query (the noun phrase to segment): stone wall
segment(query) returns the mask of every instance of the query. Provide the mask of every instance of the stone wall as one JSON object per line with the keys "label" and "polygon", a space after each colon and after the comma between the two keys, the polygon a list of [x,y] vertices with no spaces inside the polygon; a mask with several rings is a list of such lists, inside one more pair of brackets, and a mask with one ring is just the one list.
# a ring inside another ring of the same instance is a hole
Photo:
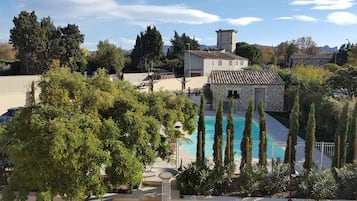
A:
{"label": "stone wall", "polygon": [[239,95],[239,98],[234,99],[234,105],[235,111],[243,111],[247,109],[250,99],[252,98],[254,102],[255,90],[257,88],[265,88],[265,96],[264,101],[265,111],[283,111],[284,107],[284,91],[285,85],[216,85],[212,84],[211,87],[213,95],[213,110],[216,110],[218,106],[218,102],[221,98],[223,102],[229,102],[229,98],[227,98],[228,94],[228,90],[232,90],[232,91],[236,90]]}

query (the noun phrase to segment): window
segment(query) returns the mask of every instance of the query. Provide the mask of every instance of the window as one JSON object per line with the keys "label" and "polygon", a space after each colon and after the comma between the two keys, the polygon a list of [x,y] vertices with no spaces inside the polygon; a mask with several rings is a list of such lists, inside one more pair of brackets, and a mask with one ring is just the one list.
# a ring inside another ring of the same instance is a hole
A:
{"label": "window", "polygon": [[237,90],[228,90],[228,93],[227,98],[239,99],[240,97],[240,95],[239,95]]}
{"label": "window", "polygon": [[223,65],[222,64],[222,60],[219,60],[218,63],[219,66]]}
{"label": "window", "polygon": [[212,66],[214,66],[214,60],[212,60]]}
{"label": "window", "polygon": [[242,61],[240,61],[240,65],[243,66],[244,64],[244,62]]}
{"label": "window", "polygon": [[238,65],[238,60],[236,60],[235,63],[235,65]]}
{"label": "window", "polygon": [[233,62],[231,59],[229,62],[230,67],[231,65],[232,67]]}

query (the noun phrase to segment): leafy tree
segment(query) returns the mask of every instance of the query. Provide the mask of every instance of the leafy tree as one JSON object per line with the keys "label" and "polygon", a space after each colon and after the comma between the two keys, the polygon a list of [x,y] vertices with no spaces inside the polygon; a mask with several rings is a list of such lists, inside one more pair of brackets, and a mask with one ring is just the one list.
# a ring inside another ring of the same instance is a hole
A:
{"label": "leafy tree", "polygon": [[245,125],[242,138],[240,147],[241,149],[241,154],[242,154],[240,167],[241,171],[244,167],[251,167],[252,161],[252,143],[253,145],[252,138],[252,124],[254,112],[254,104],[252,99],[251,98],[245,115]]}
{"label": "leafy tree", "polygon": [[[296,152],[295,147],[297,143],[297,139],[299,127],[299,114],[300,110],[299,101],[299,95],[298,92],[295,96],[294,104],[290,114],[290,123],[287,141],[287,148],[286,146],[285,152],[284,163],[288,163],[293,167],[295,166],[296,156]],[[291,145],[289,142],[289,137],[291,140]]]}
{"label": "leafy tree", "polygon": [[316,126],[315,117],[315,106],[313,102],[310,107],[310,111],[309,115],[308,122],[306,129],[305,148],[305,161],[303,166],[306,170],[310,170],[314,168],[314,154],[315,134],[315,130]]}
{"label": "leafy tree", "polygon": [[[143,167],[152,163],[157,156],[167,160],[170,154],[169,141],[174,138],[180,137],[181,133],[174,128],[177,121],[182,122],[184,130],[192,133],[195,125],[196,108],[194,103],[182,97],[177,97],[165,92],[161,92],[149,94],[140,92],[126,82],[115,83],[110,81],[104,70],[98,71],[92,78],[88,79],[78,73],[71,73],[68,68],[56,68],[42,75],[39,85],[41,89],[40,100],[35,106],[21,109],[6,125],[5,133],[0,136],[1,146],[13,164],[13,171],[9,179],[9,184],[4,191],[3,200],[25,200],[29,191],[36,188],[45,195],[61,195],[64,199],[73,200],[83,199],[86,191],[91,190],[97,195],[101,195],[105,190],[105,186],[115,186],[128,183],[137,184],[141,181]],[[163,125],[166,136],[160,136],[160,130]],[[106,179],[100,173],[103,168],[105,169]]]}
{"label": "leafy tree", "polygon": [[307,55],[316,55],[318,53],[318,49],[316,44],[311,37],[307,36],[309,37],[301,37],[296,40],[296,44],[300,52]]}
{"label": "leafy tree", "polygon": [[61,53],[59,56],[60,61],[62,66],[67,66],[71,68],[73,70],[78,70],[78,65],[77,67],[76,59],[82,57],[82,53],[80,47],[80,43],[81,45],[84,41],[84,35],[80,33],[80,31],[77,25],[73,24],[69,24],[65,27],[59,27],[58,30],[60,33],[60,45]]}
{"label": "leafy tree", "polygon": [[298,47],[295,40],[291,40],[293,41],[288,41],[280,43],[277,48],[276,53],[277,59],[279,64],[283,66],[287,67],[288,61],[289,63],[290,58],[294,53],[298,52]]}
{"label": "leafy tree", "polygon": [[259,120],[259,141],[260,139],[259,148],[259,160],[258,164],[261,166],[266,168],[267,166],[267,143],[266,124],[266,119],[264,109],[264,105],[263,101],[260,101],[258,106]]}
{"label": "leafy tree", "polygon": [[338,126],[336,130],[335,139],[335,145],[334,156],[332,166],[338,168],[340,168],[345,164],[346,160],[346,144],[348,131],[349,123],[348,109],[349,105],[347,101],[342,109],[341,114],[340,112]]}
{"label": "leafy tree", "polygon": [[275,53],[272,47],[263,46],[259,45],[254,45],[261,51],[262,55],[262,63],[267,64],[276,64],[274,63]]}
{"label": "leafy tree", "polygon": [[218,106],[216,114],[215,131],[214,137],[213,152],[213,160],[215,165],[214,167],[217,174],[217,176],[223,175],[222,174],[222,150],[223,134],[222,121],[223,111],[222,100],[220,100]]}
{"label": "leafy tree", "polygon": [[235,169],[234,156],[234,135],[235,131],[233,115],[234,111],[234,103],[232,97],[230,100],[228,118],[227,116],[226,135],[227,133],[226,140],[225,152],[224,163],[225,168],[227,171],[228,177],[231,178],[231,177],[234,173]]}
{"label": "leafy tree", "polygon": [[328,84],[334,89],[346,89],[348,93],[348,94],[351,98],[357,94],[357,67],[349,66],[341,68],[334,73],[327,81]]}
{"label": "leafy tree", "polygon": [[59,59],[62,66],[68,66],[72,68],[72,70],[77,70],[76,59],[81,56],[80,45],[84,41],[84,37],[79,31],[78,26],[69,24],[65,27],[55,27],[50,17],[44,18],[39,22],[37,21],[37,17],[34,11],[30,13],[26,11],[22,11],[18,17],[14,17],[13,22],[15,26],[10,31],[10,42],[18,53],[18,58],[25,69],[23,71],[26,73],[30,73],[35,74],[43,72],[49,69],[53,59]]}
{"label": "leafy tree", "polygon": [[255,45],[251,45],[245,42],[240,42],[236,43],[236,50],[235,54],[247,58],[253,64],[258,64],[262,63],[262,54],[259,48],[258,49]]}
{"label": "leafy tree", "polygon": [[355,46],[352,43],[348,42],[349,43],[342,44],[338,50],[337,55],[333,55],[336,57],[336,63],[340,66],[342,66],[348,63],[348,55],[349,53],[348,52]]}
{"label": "leafy tree", "polygon": [[0,43],[0,60],[4,60],[11,61],[15,60],[16,52],[11,44],[5,43]]}
{"label": "leafy tree", "polygon": [[170,59],[178,59],[182,64],[183,62],[185,50],[187,50],[187,43],[191,44],[190,45],[190,50],[199,50],[200,46],[197,40],[193,39],[195,38],[192,39],[184,33],[180,36],[175,30],[174,35],[174,37],[170,40],[171,44],[171,45],[167,54],[167,58]]}
{"label": "leafy tree", "polygon": [[346,163],[352,163],[355,161],[357,161],[357,101],[356,101],[353,112],[351,117],[350,126],[348,130],[347,143],[348,141],[348,147],[346,155]]}
{"label": "leafy tree", "polygon": [[202,95],[201,94],[200,103],[199,117],[198,124],[198,131],[197,148],[196,161],[203,161],[205,158],[205,137],[205,125],[204,106],[204,96]]}
{"label": "leafy tree", "polygon": [[98,67],[102,68],[102,67],[106,68],[108,72],[115,72],[119,73],[123,70],[125,62],[125,59],[121,49],[117,47],[116,46],[115,44],[111,44],[108,40],[103,40],[105,41],[99,41],[99,42],[97,46],[97,51],[95,55],[96,62],[98,66]]}
{"label": "leafy tree", "polygon": [[135,45],[131,55],[132,65],[136,67],[137,67],[143,71],[148,69],[148,64],[149,64],[159,59],[163,54],[162,50],[163,46],[162,36],[155,26],[147,26],[147,28],[145,32],[141,32],[137,37]]}

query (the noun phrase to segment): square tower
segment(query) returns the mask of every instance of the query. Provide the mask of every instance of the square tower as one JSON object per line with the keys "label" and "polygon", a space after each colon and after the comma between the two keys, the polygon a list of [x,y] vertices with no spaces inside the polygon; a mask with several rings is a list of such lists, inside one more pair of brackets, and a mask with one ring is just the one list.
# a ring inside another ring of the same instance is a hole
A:
{"label": "square tower", "polygon": [[237,30],[232,29],[228,30],[223,30],[221,29],[216,31],[217,35],[217,48],[220,49],[224,49],[229,52],[234,53],[236,49],[236,36]]}

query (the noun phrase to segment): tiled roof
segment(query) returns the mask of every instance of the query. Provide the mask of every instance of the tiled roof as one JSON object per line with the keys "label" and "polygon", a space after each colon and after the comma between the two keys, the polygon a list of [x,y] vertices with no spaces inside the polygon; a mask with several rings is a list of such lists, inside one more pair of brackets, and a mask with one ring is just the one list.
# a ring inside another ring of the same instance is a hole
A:
{"label": "tiled roof", "polygon": [[226,84],[247,85],[278,85],[285,84],[281,77],[279,75],[276,71],[266,70],[245,70],[243,71],[212,71],[210,75],[210,82],[213,84]]}
{"label": "tiled roof", "polygon": [[190,54],[205,58],[209,59],[213,59],[230,60],[247,60],[249,59],[240,56],[225,52],[217,51],[204,51],[196,50],[192,50],[191,49]]}

